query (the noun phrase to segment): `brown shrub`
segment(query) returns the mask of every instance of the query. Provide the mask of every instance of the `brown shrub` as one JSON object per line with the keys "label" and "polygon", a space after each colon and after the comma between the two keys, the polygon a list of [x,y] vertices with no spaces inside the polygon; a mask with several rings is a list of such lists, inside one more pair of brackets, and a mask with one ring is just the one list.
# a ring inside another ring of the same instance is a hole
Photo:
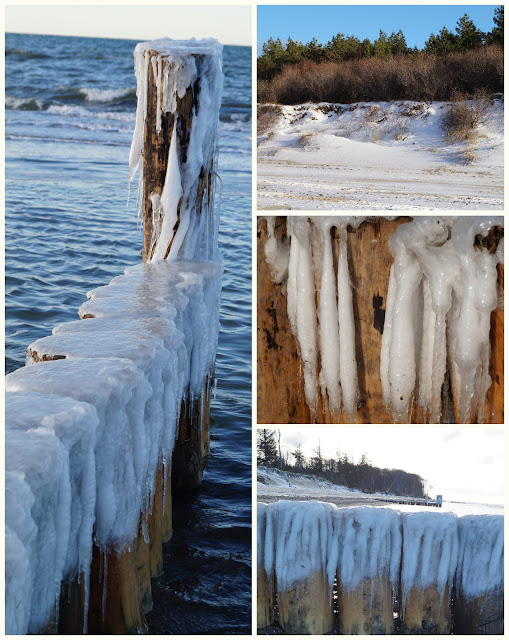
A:
{"label": "brown shrub", "polygon": [[451,142],[460,141],[469,141],[474,142],[475,129],[485,120],[491,102],[489,98],[477,92],[473,99],[469,101],[467,97],[459,92],[454,92],[451,103],[448,107],[441,120],[441,126],[447,140]]}
{"label": "brown shrub", "polygon": [[282,71],[269,82],[263,81],[258,82],[258,97],[260,102],[276,102],[282,104],[296,104],[310,101],[348,104],[363,101],[411,100],[415,101],[450,100],[455,92],[459,91],[470,97],[481,90],[484,94],[503,92],[503,47],[492,45],[474,50],[453,53],[443,56],[423,53],[397,56],[387,59],[375,57],[336,63],[305,61],[297,64],[285,66]]}
{"label": "brown shrub", "polygon": [[274,128],[283,110],[279,106],[271,104],[267,105],[259,105],[257,111],[257,131],[258,135],[262,134]]}

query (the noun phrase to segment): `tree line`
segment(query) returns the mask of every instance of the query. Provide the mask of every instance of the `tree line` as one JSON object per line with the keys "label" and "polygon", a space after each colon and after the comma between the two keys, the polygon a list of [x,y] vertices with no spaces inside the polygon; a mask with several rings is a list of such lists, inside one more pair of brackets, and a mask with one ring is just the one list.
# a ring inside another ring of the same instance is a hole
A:
{"label": "tree line", "polygon": [[418,475],[397,469],[387,469],[374,466],[366,454],[363,454],[359,463],[355,463],[348,453],[341,451],[339,447],[334,457],[327,457],[322,454],[320,440],[308,459],[303,452],[300,443],[296,445],[293,451],[282,451],[280,444],[280,434],[277,430],[265,429],[259,429],[257,436],[257,459],[258,465],[298,473],[317,476],[338,485],[344,486],[351,489],[357,489],[365,493],[388,493],[401,496],[420,497],[426,497],[426,481]]}
{"label": "tree line", "polygon": [[496,45],[503,47],[504,39],[503,33],[504,7],[500,6],[495,9],[493,20],[494,26],[492,30],[485,33],[478,29],[471,18],[466,13],[459,19],[454,33],[444,26],[438,34],[432,33],[422,49],[408,47],[405,36],[402,30],[388,34],[380,30],[379,37],[372,42],[367,38],[362,41],[355,36],[339,33],[331,38],[324,46],[314,38],[306,44],[289,38],[284,44],[279,38],[270,38],[263,44],[262,53],[258,58],[258,80],[268,81],[281,72],[286,65],[294,65],[305,61],[322,62],[342,62],[376,57],[386,59],[396,56],[414,56],[421,53],[444,55],[455,52],[463,52],[485,46]]}

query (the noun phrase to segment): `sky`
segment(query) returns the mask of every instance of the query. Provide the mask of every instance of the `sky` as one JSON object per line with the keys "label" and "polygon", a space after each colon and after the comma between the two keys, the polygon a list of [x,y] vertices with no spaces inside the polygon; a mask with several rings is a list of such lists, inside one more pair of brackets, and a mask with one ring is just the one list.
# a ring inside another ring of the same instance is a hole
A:
{"label": "sky", "polygon": [[5,32],[118,38],[138,40],[148,40],[163,37],[178,39],[213,37],[218,39],[223,45],[252,45],[251,6],[201,5],[187,4],[183,6],[161,5],[92,5],[82,6],[73,4],[57,5],[46,5],[38,4],[28,7],[16,3],[6,7],[5,19],[6,23]]}
{"label": "sky", "polygon": [[320,43],[325,44],[339,32],[345,35],[354,35],[361,39],[368,38],[372,41],[378,37],[380,29],[389,34],[400,29],[405,33],[407,45],[422,48],[431,33],[438,33],[444,25],[450,30],[454,32],[458,19],[466,13],[473,19],[477,27],[483,31],[489,31],[494,27],[493,18],[495,5],[372,5],[366,6],[358,5],[303,5],[299,6],[271,5],[259,6],[257,14],[257,44],[258,56],[262,51],[262,44],[270,37],[275,38],[280,37],[283,42],[289,37],[307,44],[314,36]]}
{"label": "sky", "polygon": [[430,426],[423,428],[417,426],[389,427],[370,427],[366,426],[345,427],[336,425],[328,427],[281,427],[281,444],[283,450],[291,452],[299,442],[307,459],[311,456],[319,441],[323,457],[334,457],[338,449],[349,454],[357,464],[364,452],[372,464],[384,468],[398,468],[419,475],[428,482],[431,496],[442,494],[446,500],[504,504],[504,438],[502,428],[472,427],[451,428]]}

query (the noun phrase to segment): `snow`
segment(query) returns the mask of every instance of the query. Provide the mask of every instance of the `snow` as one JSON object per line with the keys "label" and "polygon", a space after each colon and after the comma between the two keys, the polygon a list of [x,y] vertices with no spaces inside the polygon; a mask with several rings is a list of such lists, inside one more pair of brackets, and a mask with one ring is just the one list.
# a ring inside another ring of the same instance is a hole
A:
{"label": "snow", "polygon": [[442,390],[448,362],[454,401],[458,409],[458,422],[483,421],[485,396],[491,384],[489,373],[490,347],[490,315],[497,306],[497,265],[500,253],[474,247],[476,237],[486,237],[491,228],[504,225],[503,217],[461,217],[435,218],[424,216],[398,227],[390,242],[396,261],[391,269],[381,353],[381,379],[385,403],[391,407],[395,422],[408,423],[414,400],[434,424],[448,417],[441,415]]}
{"label": "snow", "polygon": [[[258,196],[257,205],[259,209],[392,209],[409,211],[415,209],[503,209],[503,134],[504,130],[503,99],[495,96],[485,122],[476,129],[474,143],[446,143],[440,125],[448,104],[444,102],[420,103],[401,101],[345,105],[323,103],[273,107],[281,113],[275,126],[258,137]],[[476,159],[467,165],[471,153]]]}

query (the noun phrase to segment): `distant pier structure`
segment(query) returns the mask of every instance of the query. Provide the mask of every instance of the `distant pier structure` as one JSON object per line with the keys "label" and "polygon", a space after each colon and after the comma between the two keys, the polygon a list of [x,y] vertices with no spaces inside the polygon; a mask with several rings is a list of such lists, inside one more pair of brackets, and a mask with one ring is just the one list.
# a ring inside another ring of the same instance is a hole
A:
{"label": "distant pier structure", "polygon": [[442,495],[437,495],[436,499],[434,500],[428,497],[423,498],[419,498],[399,497],[395,496],[387,497],[377,497],[376,499],[381,501],[386,502],[409,505],[415,505],[435,507],[442,507],[443,499]]}

